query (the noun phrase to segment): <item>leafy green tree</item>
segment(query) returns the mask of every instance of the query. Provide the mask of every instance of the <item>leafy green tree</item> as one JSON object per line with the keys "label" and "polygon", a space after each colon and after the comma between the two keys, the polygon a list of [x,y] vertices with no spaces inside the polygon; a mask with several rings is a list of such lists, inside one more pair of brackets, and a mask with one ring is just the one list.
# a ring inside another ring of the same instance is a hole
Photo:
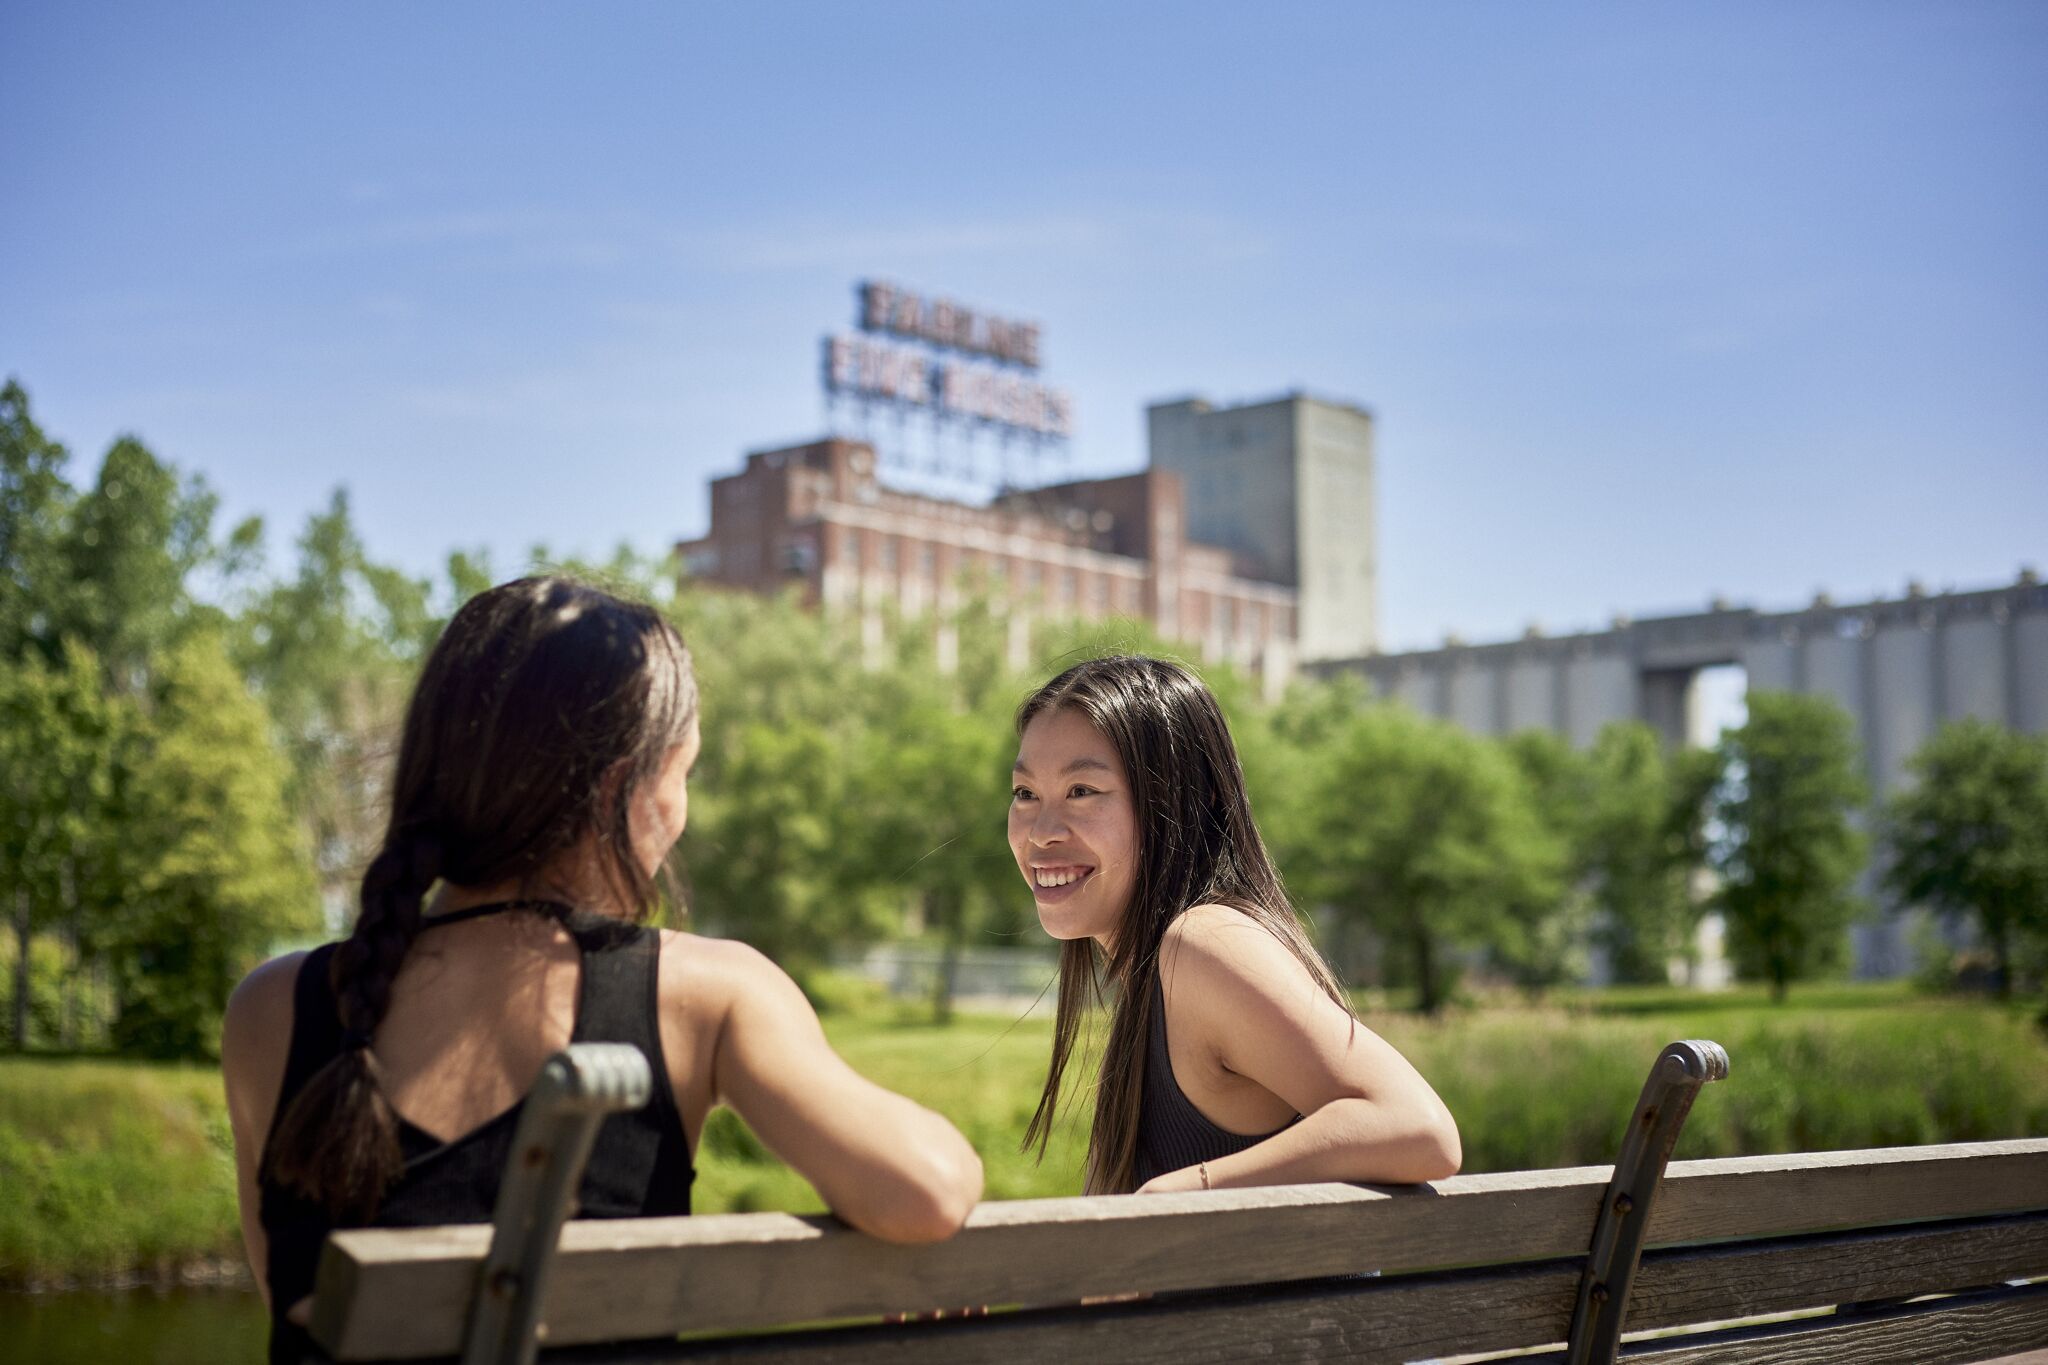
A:
{"label": "leafy green tree", "polygon": [[1483,950],[1505,932],[1509,909],[1560,894],[1565,851],[1537,817],[1527,785],[1500,747],[1394,705],[1372,705],[1360,711],[1328,741],[1328,762],[1318,774],[1315,835],[1297,878],[1319,901],[1370,926],[1391,951],[1406,955],[1424,1012],[1439,1010],[1455,980],[1458,956]]}
{"label": "leafy green tree", "polygon": [[117,736],[129,719],[126,708],[104,696],[97,660],[76,641],[66,643],[55,665],[35,653],[0,671],[0,892],[15,935],[12,1036],[17,1051],[29,1045],[30,965],[34,938],[45,933],[60,933],[76,952],[91,931],[80,919],[80,889],[96,881],[94,862],[116,846],[120,832],[109,821]]}
{"label": "leafy green tree", "polygon": [[865,850],[869,858],[854,873],[888,895],[913,894],[921,901],[926,932],[937,936],[942,959],[931,986],[934,1018],[950,1019],[960,957],[967,946],[996,937],[1011,942],[1029,929],[1030,902],[1007,844],[1005,820],[1009,769],[1015,755],[1012,710],[1022,687],[1003,670],[1000,623],[979,600],[972,600],[942,624],[955,633],[956,664],[949,673],[937,668],[925,629],[902,631],[894,660],[860,679],[862,723],[854,739],[850,847]]}
{"label": "leafy green tree", "polygon": [[1249,795],[1263,838],[1284,875],[1292,879],[1297,868],[1306,868],[1319,835],[1319,809],[1330,784],[1323,774],[1335,741],[1370,703],[1370,695],[1362,679],[1345,674],[1326,679],[1296,678],[1275,705],[1239,710],[1230,716]]}
{"label": "leafy green tree", "polygon": [[1606,952],[1615,980],[1632,983],[1665,983],[1672,960],[1685,952],[1695,913],[1689,885],[1704,856],[1696,834],[1704,791],[1702,776],[1719,771],[1709,751],[1691,750],[1669,755],[1653,727],[1630,721],[1603,727],[1588,755],[1590,780],[1588,809],[1580,839],[1580,871],[1587,878],[1597,915],[1593,938]]}
{"label": "leafy green tree", "polygon": [[190,581],[200,570],[219,567],[222,555],[211,534],[218,500],[199,477],[184,478],[133,437],[121,437],[107,452],[94,485],[79,496],[71,509],[63,545],[67,609],[59,632],[82,640],[99,659],[111,686],[126,694],[139,694],[147,685],[149,664],[160,652],[176,644],[198,622],[219,624],[220,612],[195,602]]}
{"label": "leafy green tree", "polygon": [[299,831],[286,802],[288,767],[272,745],[269,715],[249,693],[216,632],[196,632],[155,662],[149,712],[141,725],[122,802],[118,883],[127,892],[117,905],[106,907],[94,946],[111,966],[116,999],[115,1043],[125,1051],[164,1056],[204,1056],[214,1050],[223,1003],[238,977],[282,939],[318,933],[317,893]]}
{"label": "leafy green tree", "polygon": [[1995,956],[2000,995],[2010,997],[2014,984],[2016,951],[2022,942],[2048,935],[2048,738],[2027,735],[1972,718],[1946,725],[1909,761],[1914,785],[1891,800],[1885,825],[1892,859],[1885,880],[1895,895],[1974,922]]}
{"label": "leafy green tree", "polygon": [[857,842],[867,837],[851,794],[861,715],[846,682],[859,676],[858,652],[842,624],[802,609],[791,596],[769,599],[693,586],[669,606],[697,664],[703,749],[692,779],[690,821],[678,853],[689,886],[691,915],[709,930],[737,937],[762,949],[800,979],[825,962],[833,947],[886,933],[891,913],[887,898],[862,874],[868,857]]}
{"label": "leafy green tree", "polygon": [[1560,859],[1560,875],[1554,887],[1539,883],[1535,898],[1510,902],[1491,952],[1494,960],[1517,985],[1532,993],[1585,976],[1584,948],[1592,915],[1594,836],[1599,774],[1588,757],[1574,750],[1566,739],[1550,731],[1526,730],[1503,740],[1505,752],[1525,783],[1536,818],[1555,842]]}
{"label": "leafy green tree", "polygon": [[1839,967],[1846,955],[1847,926],[1861,908],[1851,889],[1865,862],[1866,840],[1853,823],[1867,796],[1849,716],[1827,697],[1755,691],[1748,696],[1748,718],[1741,728],[1724,732],[1721,745],[1727,777],[1715,800],[1716,813],[1727,834],[1718,869],[1723,883],[1717,897],[1727,917],[1731,955],[1743,976],[1770,980],[1774,1000],[1783,1000],[1790,983]]}
{"label": "leafy green tree", "polygon": [[10,380],[0,390],[0,662],[13,663],[35,649],[53,663],[61,652],[59,640],[70,607],[69,575],[63,558],[66,530],[76,494],[66,478],[67,450],[44,434],[32,417],[28,395],[18,382]]}
{"label": "leafy green tree", "polygon": [[431,614],[428,584],[370,560],[355,525],[346,491],[336,490],[326,510],[311,516],[297,544],[297,565],[291,577],[264,585],[251,595],[234,621],[233,650],[237,662],[270,713],[289,765],[288,799],[305,829],[325,896],[331,905],[349,902],[348,889],[381,840],[387,784],[411,684],[441,623]]}

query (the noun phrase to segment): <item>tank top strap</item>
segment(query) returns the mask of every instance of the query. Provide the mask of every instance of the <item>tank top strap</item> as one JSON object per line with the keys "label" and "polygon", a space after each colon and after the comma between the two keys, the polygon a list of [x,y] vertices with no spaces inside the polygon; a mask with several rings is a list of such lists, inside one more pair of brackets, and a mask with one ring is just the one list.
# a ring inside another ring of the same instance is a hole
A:
{"label": "tank top strap", "polygon": [[583,1192],[584,1208],[594,1211],[610,1206],[627,1213],[662,1214],[687,1212],[694,1173],[680,1111],[673,1091],[660,1032],[659,991],[660,933],[613,916],[577,911],[563,921],[581,950],[581,987],[574,1037],[575,1041],[628,1043],[640,1049],[652,1072],[652,1093],[645,1109],[630,1117],[616,1116],[601,1127],[593,1147]]}
{"label": "tank top strap", "polygon": [[579,912],[564,902],[545,899],[518,898],[473,905],[457,910],[427,916],[420,921],[419,932],[423,933],[441,927],[501,913],[524,912],[540,914],[563,922]]}
{"label": "tank top strap", "polygon": [[561,921],[581,950],[582,983],[574,1037],[576,1041],[624,1042],[639,1046],[652,1065],[660,1062],[657,1012],[659,940],[658,931],[612,916],[576,910]]}

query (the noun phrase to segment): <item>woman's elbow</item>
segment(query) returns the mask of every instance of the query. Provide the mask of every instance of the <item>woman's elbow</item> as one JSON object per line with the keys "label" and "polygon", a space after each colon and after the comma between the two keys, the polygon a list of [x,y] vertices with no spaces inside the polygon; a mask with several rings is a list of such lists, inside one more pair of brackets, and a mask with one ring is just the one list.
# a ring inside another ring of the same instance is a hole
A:
{"label": "woman's elbow", "polygon": [[972,1147],[956,1135],[954,1141],[921,1154],[915,1165],[887,1184],[887,1194],[850,1221],[865,1232],[883,1240],[902,1243],[924,1243],[944,1240],[959,1231],[982,1196],[984,1177],[982,1163]]}
{"label": "woman's elbow", "polygon": [[1449,1178],[1457,1174],[1462,1167],[1462,1142],[1456,1123],[1447,1110],[1442,1110],[1437,1118],[1426,1129],[1422,1145],[1423,1163],[1430,1172],[1420,1177],[1423,1182]]}
{"label": "woman's elbow", "polygon": [[1371,1183],[1415,1184],[1443,1179],[1456,1174],[1462,1165],[1462,1147],[1458,1127],[1448,1110],[1433,1095],[1392,1107],[1361,1100],[1357,1102],[1377,1113],[1372,1125],[1378,1131],[1361,1152],[1369,1169],[1356,1177]]}

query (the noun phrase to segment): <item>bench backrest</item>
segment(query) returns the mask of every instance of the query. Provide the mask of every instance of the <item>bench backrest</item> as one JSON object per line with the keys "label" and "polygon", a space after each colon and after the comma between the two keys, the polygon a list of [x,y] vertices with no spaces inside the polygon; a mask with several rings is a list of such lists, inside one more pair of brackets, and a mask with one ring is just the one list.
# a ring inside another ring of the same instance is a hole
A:
{"label": "bench backrest", "polygon": [[[1636,1333],[1855,1304],[1858,1310],[1754,1333],[1712,1334],[1625,1348],[1623,1357],[1676,1361],[1788,1359],[1975,1360],[2048,1339],[2048,1287],[1963,1293],[2048,1273],[2048,1139],[1655,1164],[1663,1176],[1639,1233],[1649,1252],[1611,1267],[1617,1299],[1593,1271],[1626,1183],[1613,1166],[1457,1177],[1426,1186],[1381,1189],[1335,1185],[983,1204],[956,1238],[930,1247],[883,1244],[827,1219],[763,1214],[567,1223],[537,1306],[546,1346],[662,1340],[606,1358],[931,1362],[1059,1358],[1185,1362],[1270,1352],[1269,1358],[1395,1360],[1572,1345],[1569,1360],[1610,1359],[1621,1325]],[[313,1334],[339,1360],[451,1357],[461,1348],[493,1237],[489,1227],[336,1233],[322,1265]],[[886,1325],[883,1316],[973,1306],[994,1310],[983,1316]],[[1601,1308],[1613,1333],[1603,1349],[1585,1326]],[[1656,1106],[1655,1073],[1631,1129]],[[743,1341],[734,1334],[838,1323]],[[1933,1293],[1959,1296],[1910,1307],[1894,1302]]]}

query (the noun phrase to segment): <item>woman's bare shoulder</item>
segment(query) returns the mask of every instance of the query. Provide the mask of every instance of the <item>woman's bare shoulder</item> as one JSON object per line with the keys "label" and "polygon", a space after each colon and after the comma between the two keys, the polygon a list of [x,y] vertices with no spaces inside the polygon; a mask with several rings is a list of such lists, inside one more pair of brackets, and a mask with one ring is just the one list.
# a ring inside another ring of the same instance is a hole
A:
{"label": "woman's bare shoulder", "polygon": [[299,950],[268,960],[248,973],[231,994],[222,1022],[221,1053],[224,1077],[231,1092],[267,1083],[273,1091],[280,1079],[292,1032],[295,988],[298,974],[309,953]]}
{"label": "woman's bare shoulder", "polygon": [[1271,929],[1240,908],[1218,904],[1201,904],[1183,913],[1169,925],[1162,940],[1160,963],[1170,997],[1177,986],[1190,990],[1194,998],[1215,1006],[1219,1018],[1229,1018],[1231,1011],[1262,1001],[1291,1003],[1323,996],[1323,990],[1305,964]]}
{"label": "woman's bare shoulder", "polygon": [[288,1034],[294,993],[299,972],[309,954],[305,951],[294,951],[266,961],[250,971],[235,988],[227,1004],[224,1022],[224,1044],[229,1037],[244,1035],[252,1039],[279,1028]]}
{"label": "woman's bare shoulder", "polygon": [[1205,973],[1268,969],[1282,961],[1294,961],[1293,955],[1273,932],[1242,908],[1222,904],[1204,903],[1188,909],[1169,923],[1161,941],[1162,966],[1179,965]]}
{"label": "woman's bare shoulder", "polygon": [[786,980],[786,974],[758,949],[739,941],[671,930],[661,930],[661,990],[665,1006],[724,1011],[737,993]]}

